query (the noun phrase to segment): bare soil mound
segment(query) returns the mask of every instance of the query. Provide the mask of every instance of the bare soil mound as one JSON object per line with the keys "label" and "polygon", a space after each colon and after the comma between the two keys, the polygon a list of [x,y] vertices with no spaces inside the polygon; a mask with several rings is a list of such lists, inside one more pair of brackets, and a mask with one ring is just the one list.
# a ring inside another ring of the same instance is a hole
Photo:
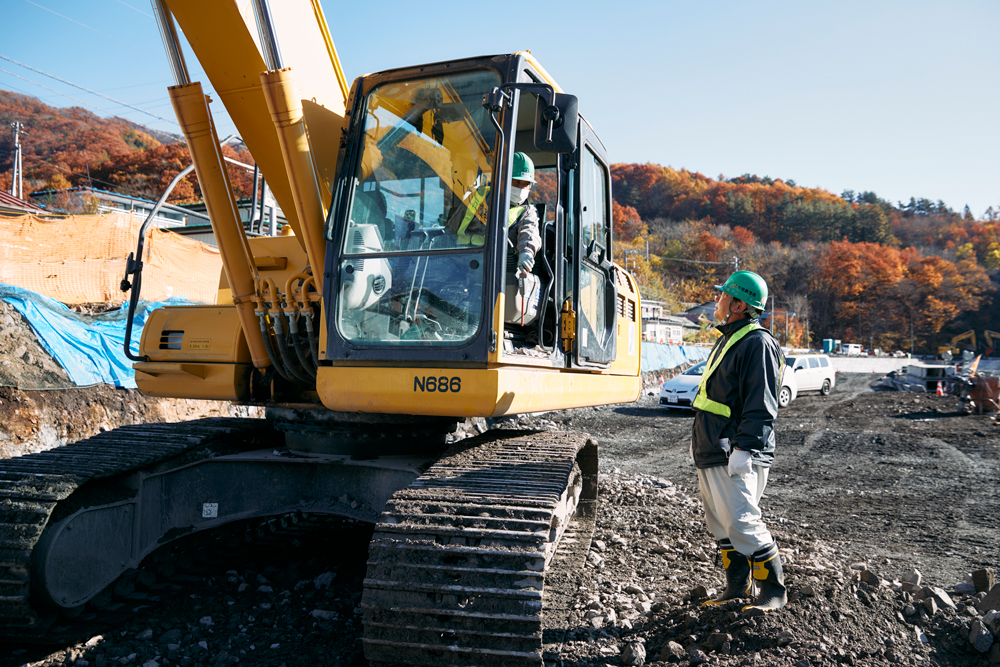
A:
{"label": "bare soil mound", "polygon": [[65,371],[42,347],[25,319],[13,306],[0,299],[0,386],[33,389],[49,389],[74,387],[74,385]]}

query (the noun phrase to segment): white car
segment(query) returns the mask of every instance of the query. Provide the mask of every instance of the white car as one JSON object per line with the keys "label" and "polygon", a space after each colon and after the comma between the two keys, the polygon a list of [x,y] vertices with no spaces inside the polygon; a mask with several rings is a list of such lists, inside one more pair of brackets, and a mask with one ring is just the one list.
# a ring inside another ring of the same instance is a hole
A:
{"label": "white car", "polygon": [[664,407],[682,409],[693,409],[692,404],[697,392],[706,363],[702,362],[694,366],[680,374],[662,383],[660,387],[659,404]]}
{"label": "white car", "polygon": [[[779,392],[779,406],[784,407],[794,399],[796,394],[805,391],[817,391],[824,396],[829,395],[836,383],[836,372],[832,366],[826,354],[799,354],[786,357],[786,370],[782,386]],[[783,402],[783,393],[787,386],[794,389],[786,402]]]}
{"label": "white car", "polygon": [[[659,404],[663,407],[678,409],[691,409],[706,363],[702,362],[682,373],[661,384],[659,398]],[[778,396],[779,407],[786,407],[797,397],[798,389],[796,381],[797,375],[791,371],[789,366],[786,366]]]}

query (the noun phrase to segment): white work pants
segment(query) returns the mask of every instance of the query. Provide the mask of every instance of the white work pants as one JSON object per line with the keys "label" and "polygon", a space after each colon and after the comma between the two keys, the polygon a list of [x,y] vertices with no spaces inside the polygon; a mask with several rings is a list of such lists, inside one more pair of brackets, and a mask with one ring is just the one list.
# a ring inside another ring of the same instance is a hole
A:
{"label": "white work pants", "polygon": [[729,475],[727,466],[718,466],[697,470],[702,501],[704,505],[708,527],[717,540],[728,538],[736,550],[749,557],[761,548],[771,544],[773,539],[762,519],[759,502],[766,486],[770,467],[752,465],[752,473],[742,477]]}

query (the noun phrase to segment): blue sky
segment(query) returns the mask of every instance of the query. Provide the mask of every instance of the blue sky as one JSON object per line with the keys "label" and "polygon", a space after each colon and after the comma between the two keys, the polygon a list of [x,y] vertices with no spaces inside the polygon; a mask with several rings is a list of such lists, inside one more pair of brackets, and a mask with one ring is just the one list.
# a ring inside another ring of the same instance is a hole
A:
{"label": "blue sky", "polygon": [[[916,196],[942,201],[959,212],[967,203],[978,218],[989,206],[1000,207],[1000,1],[939,1],[741,2],[640,2],[512,3],[508,9],[486,11],[487,5],[450,5],[440,15],[433,4],[405,2],[343,3],[323,0],[324,11],[348,79],[371,71],[467,56],[530,49],[567,92],[576,94],[615,162],[651,162],[725,178],[750,173],[832,190],[870,190],[893,202]],[[54,106],[83,106],[100,115],[116,114],[161,130],[177,131],[165,88],[173,83],[150,6],[142,0],[3,0],[4,31],[0,55],[46,74],[0,58],[0,88],[30,94]],[[235,130],[220,103],[214,105],[220,136]],[[46,73],[129,105],[125,106],[51,78]]]}

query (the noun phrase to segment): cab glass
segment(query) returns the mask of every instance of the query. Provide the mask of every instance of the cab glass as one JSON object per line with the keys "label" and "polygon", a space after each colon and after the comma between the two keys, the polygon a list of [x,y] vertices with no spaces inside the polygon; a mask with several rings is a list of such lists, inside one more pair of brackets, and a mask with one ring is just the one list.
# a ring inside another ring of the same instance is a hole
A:
{"label": "cab glass", "polygon": [[482,320],[483,258],[493,173],[496,131],[482,103],[483,95],[501,83],[498,73],[483,70],[424,79],[387,83],[372,90],[364,107],[362,152],[354,180],[339,266],[341,288],[337,297],[337,327],[346,340],[362,344],[462,344],[476,336]]}

